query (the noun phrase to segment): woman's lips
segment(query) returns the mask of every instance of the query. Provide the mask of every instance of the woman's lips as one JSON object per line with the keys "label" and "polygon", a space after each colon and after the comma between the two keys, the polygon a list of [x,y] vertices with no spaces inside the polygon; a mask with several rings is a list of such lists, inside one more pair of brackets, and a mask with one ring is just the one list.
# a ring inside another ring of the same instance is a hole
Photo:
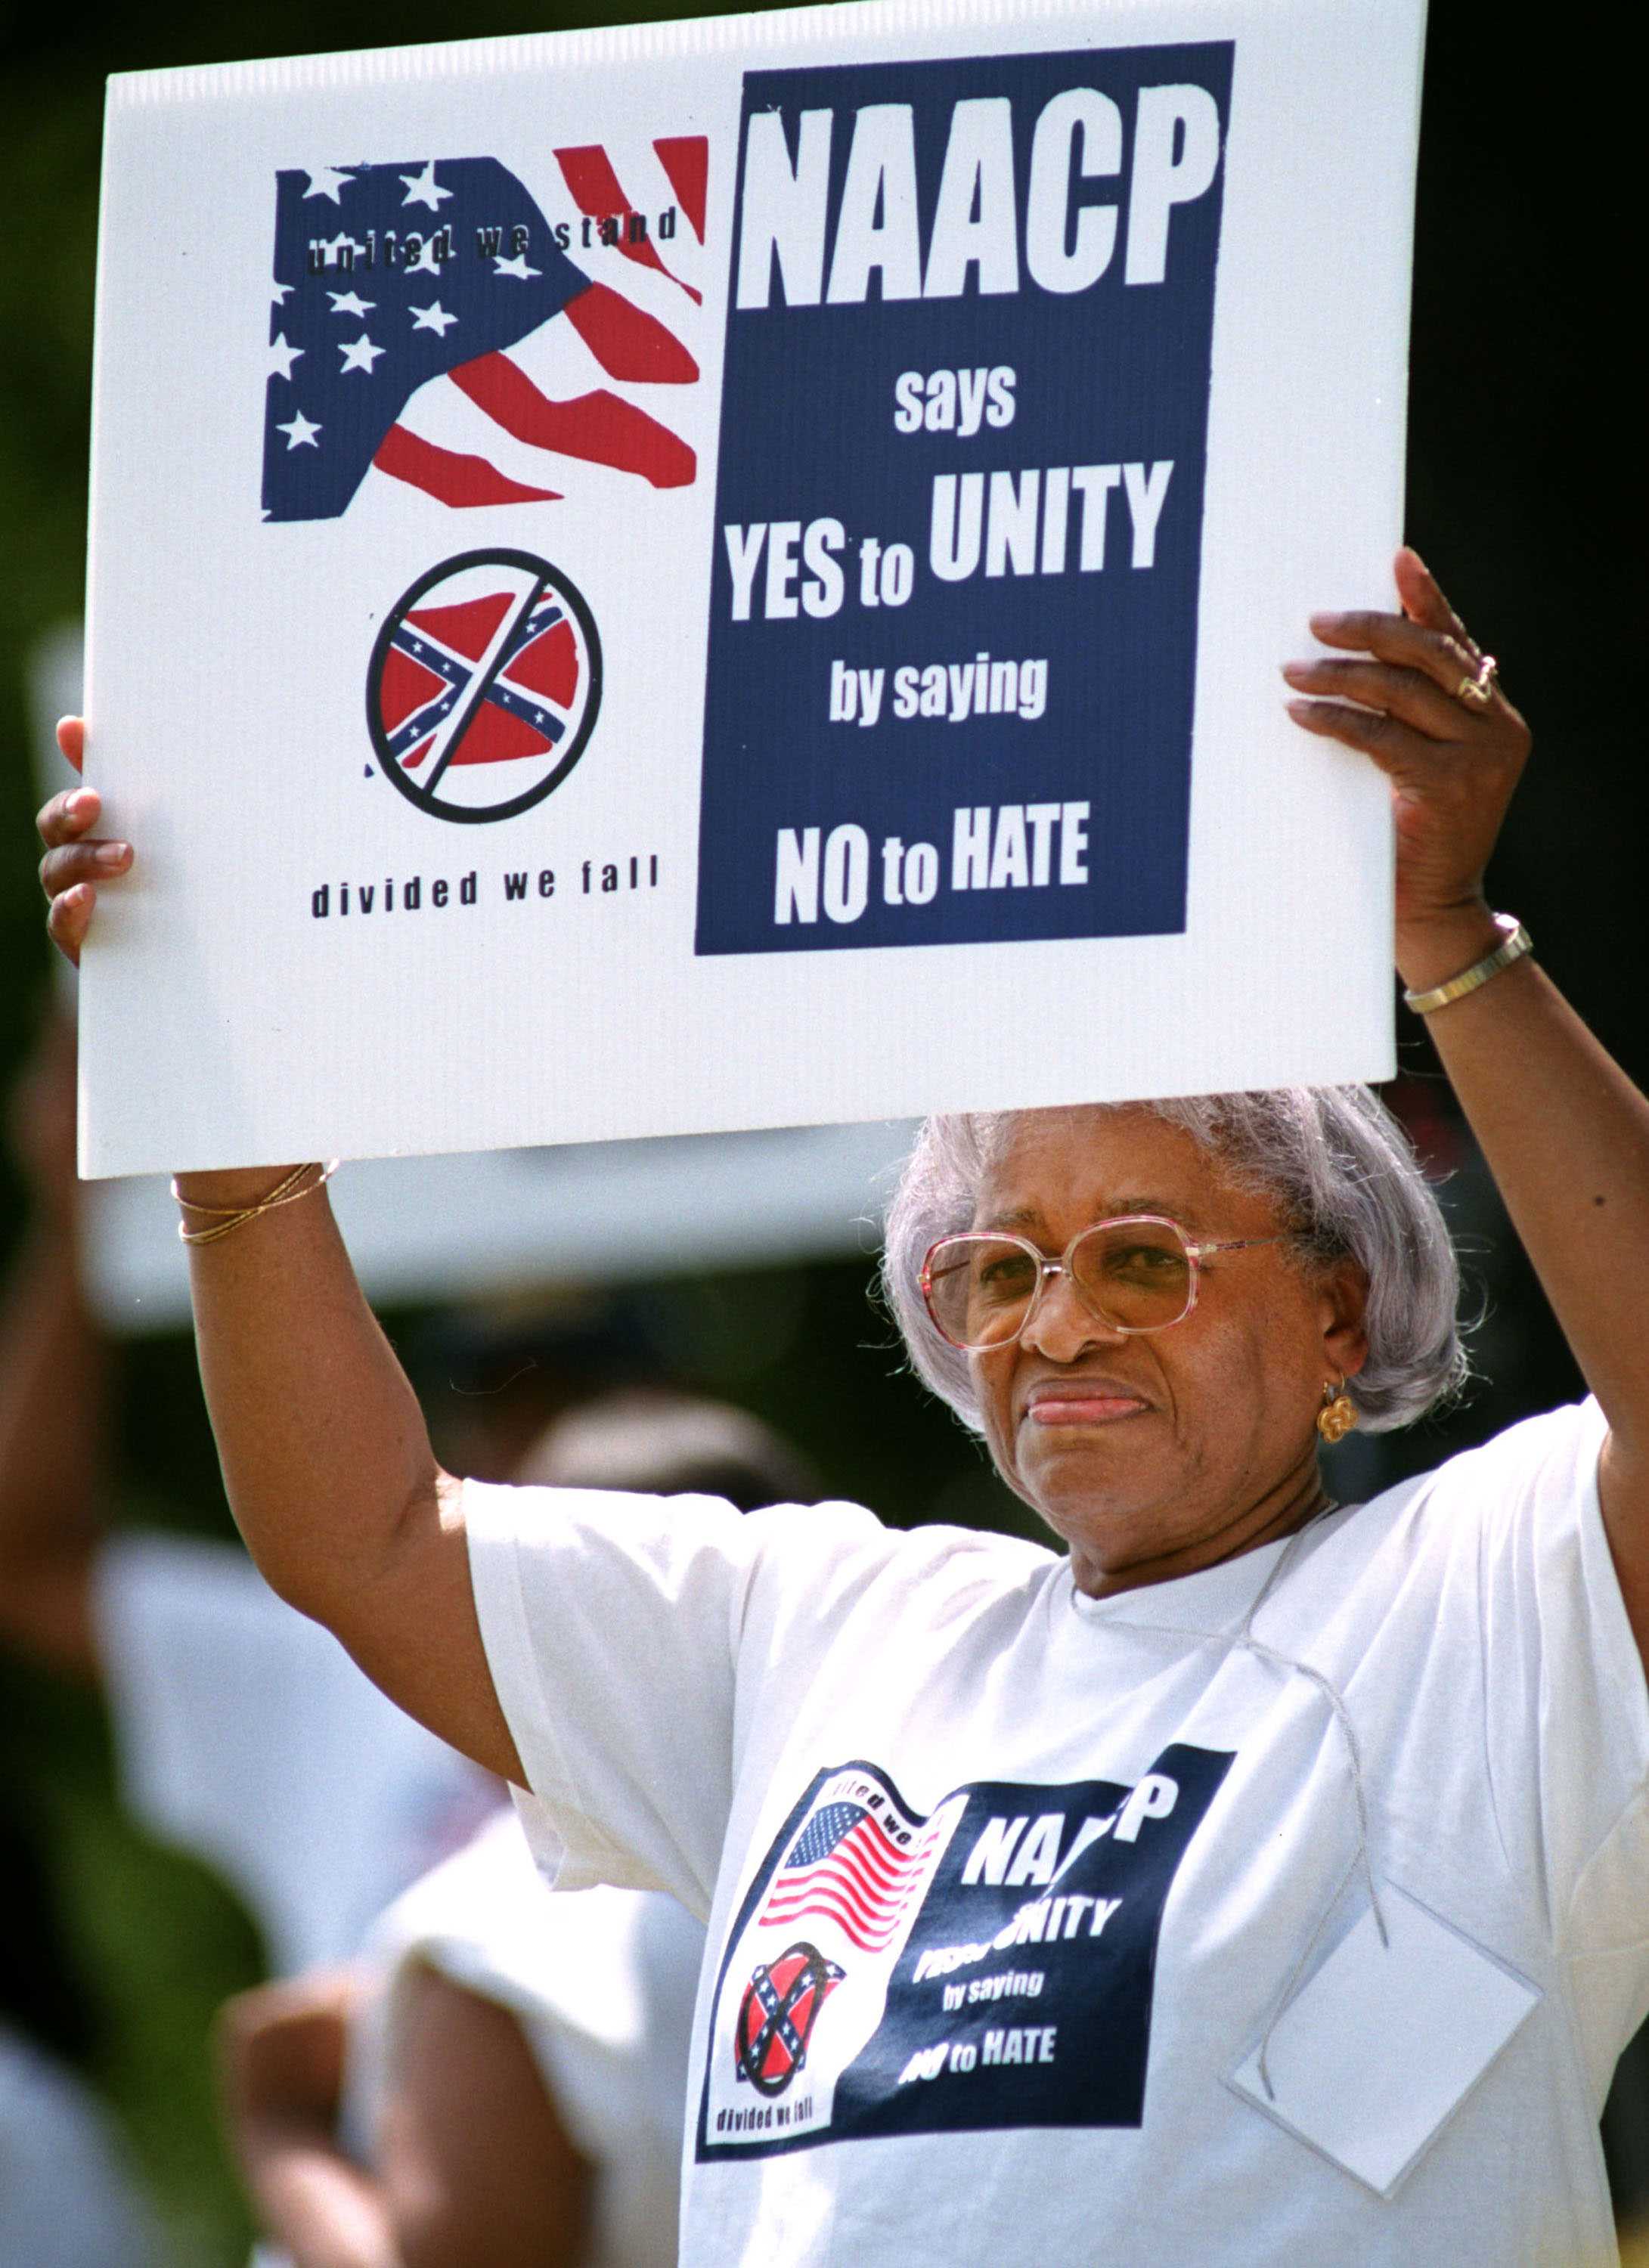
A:
{"label": "woman's lips", "polygon": [[1026,1408],[1027,1421],[1043,1426],[1109,1424],[1145,1414],[1150,1406],[1140,1395],[1108,1385],[1073,1382],[1056,1388],[1044,1388],[1035,1392]]}

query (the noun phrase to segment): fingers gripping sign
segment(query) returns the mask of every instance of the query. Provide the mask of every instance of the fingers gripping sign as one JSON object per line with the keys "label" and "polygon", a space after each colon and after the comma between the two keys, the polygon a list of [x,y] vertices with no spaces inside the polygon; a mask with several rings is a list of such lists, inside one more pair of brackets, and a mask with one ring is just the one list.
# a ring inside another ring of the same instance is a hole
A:
{"label": "fingers gripping sign", "polygon": [[1360,611],[1313,615],[1310,629],[1333,656],[1284,665],[1283,676],[1305,697],[1289,702],[1290,713],[1303,727],[1367,754],[1390,779],[1397,842],[1396,916],[1400,930],[1460,924],[1462,916],[1488,918],[1482,875],[1531,744],[1528,725],[1495,681],[1492,665],[1476,645],[1418,556],[1406,547],[1396,554],[1395,576],[1401,615]]}
{"label": "fingers gripping sign", "polygon": [[[48,902],[48,929],[53,941],[72,964],[77,965],[95,906],[97,881],[112,880],[130,869],[133,850],[127,843],[92,836],[102,810],[97,792],[84,786],[53,797],[40,812],[37,825],[47,850],[40,862],[40,877]],[[79,718],[64,718],[57,727],[58,747],[77,772],[85,761],[85,725]]]}

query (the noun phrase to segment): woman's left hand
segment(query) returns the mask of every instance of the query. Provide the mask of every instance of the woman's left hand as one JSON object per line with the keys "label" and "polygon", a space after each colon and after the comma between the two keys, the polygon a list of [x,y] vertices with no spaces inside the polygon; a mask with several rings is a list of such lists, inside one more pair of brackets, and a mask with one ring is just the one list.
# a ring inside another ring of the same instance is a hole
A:
{"label": "woman's left hand", "polygon": [[1282,674],[1307,698],[1289,702],[1289,712],[1302,726],[1367,754],[1390,779],[1397,849],[1396,900],[1397,960],[1411,983],[1432,982],[1432,962],[1473,959],[1464,946],[1475,936],[1494,940],[1483,886],[1483,872],[1532,742],[1528,727],[1491,676],[1485,702],[1461,690],[1478,680],[1483,657],[1417,555],[1405,546],[1394,562],[1401,615],[1358,611],[1314,615],[1309,627],[1321,644],[1338,650],[1335,657],[1285,664]]}

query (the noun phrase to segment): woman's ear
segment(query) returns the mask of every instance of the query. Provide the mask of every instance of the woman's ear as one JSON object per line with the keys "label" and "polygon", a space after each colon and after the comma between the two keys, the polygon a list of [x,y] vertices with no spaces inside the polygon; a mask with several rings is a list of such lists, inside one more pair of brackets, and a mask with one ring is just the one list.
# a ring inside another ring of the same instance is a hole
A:
{"label": "woman's ear", "polygon": [[1324,1270],[1320,1279],[1319,1311],[1321,1319],[1323,1351],[1326,1361],[1343,1377],[1356,1376],[1366,1365],[1368,1356],[1366,1325],[1368,1279],[1360,1263],[1348,1258],[1336,1263]]}

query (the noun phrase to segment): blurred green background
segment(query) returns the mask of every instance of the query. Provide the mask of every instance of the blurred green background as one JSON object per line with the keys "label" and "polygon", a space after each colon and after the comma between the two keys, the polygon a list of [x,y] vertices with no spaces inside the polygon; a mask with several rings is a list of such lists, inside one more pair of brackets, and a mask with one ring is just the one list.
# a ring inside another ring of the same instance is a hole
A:
{"label": "blurred green background", "polygon": [[[1492,875],[1496,902],[1525,917],[1546,963],[1640,1080],[1649,1071],[1638,918],[1645,798],[1638,784],[1645,570],[1638,438],[1644,381],[1629,329],[1639,235],[1611,153],[1629,147],[1628,76],[1598,55],[1595,38],[1536,43],[1505,11],[1472,0],[1438,0],[1430,33],[1416,270],[1409,529],[1535,725],[1537,753]],[[0,102],[6,217],[0,241],[0,1077],[25,1053],[48,974],[33,858],[25,659],[33,641],[81,608],[100,113],[110,71],[654,18],[656,5],[560,11],[498,0],[482,14],[431,0],[297,0],[283,9],[164,3],[149,8],[8,9]],[[211,2006],[260,1968],[252,1925],[204,1870],[145,1842],[114,1808],[105,1729],[98,1704],[17,1660],[0,1658],[0,1784],[45,1867],[44,1893],[82,2016],[69,2044],[114,2102],[168,2216],[168,2259],[210,2268],[241,2256],[247,2231],[211,2131],[202,2041]],[[953,1425],[898,1376],[888,1330],[865,1301],[869,1260],[661,1284],[652,1307],[684,1378],[752,1406],[792,1434],[836,1492],[865,1498],[890,1518],[1016,1521],[1018,1513]],[[1364,1486],[1572,1391],[1568,1359],[1460,1145],[1418,1029],[1404,1021],[1405,1102],[1439,1155],[1464,1160],[1454,1193],[1491,1308],[1481,1349],[1489,1380],[1447,1425],[1395,1447]],[[226,1527],[187,1341],[162,1336],[127,1348],[115,1385],[120,1511],[216,1535]],[[27,1204],[9,1160],[0,1164],[0,1240],[15,1248]],[[423,1381],[438,1424],[444,1380]],[[390,1320],[415,1344],[423,1318]]]}

